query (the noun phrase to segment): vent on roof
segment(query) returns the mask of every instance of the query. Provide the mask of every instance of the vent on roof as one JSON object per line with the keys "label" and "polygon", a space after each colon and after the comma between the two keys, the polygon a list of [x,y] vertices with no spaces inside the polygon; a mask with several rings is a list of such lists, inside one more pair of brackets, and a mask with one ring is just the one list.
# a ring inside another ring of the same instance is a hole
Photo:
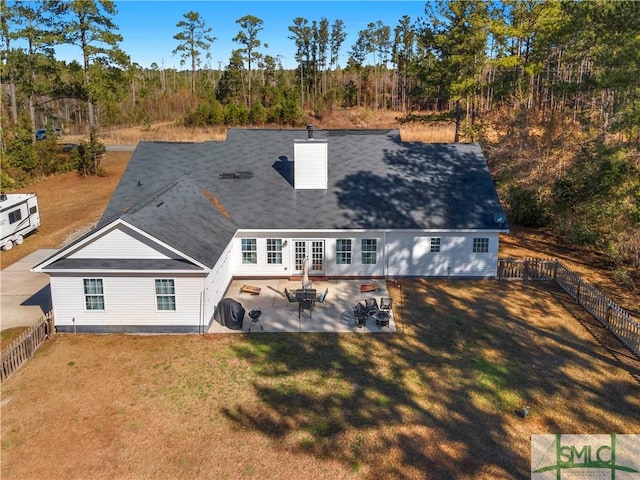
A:
{"label": "vent on roof", "polygon": [[253,178],[254,175],[253,172],[247,171],[237,171],[239,172],[225,173],[219,174],[219,179],[248,179]]}

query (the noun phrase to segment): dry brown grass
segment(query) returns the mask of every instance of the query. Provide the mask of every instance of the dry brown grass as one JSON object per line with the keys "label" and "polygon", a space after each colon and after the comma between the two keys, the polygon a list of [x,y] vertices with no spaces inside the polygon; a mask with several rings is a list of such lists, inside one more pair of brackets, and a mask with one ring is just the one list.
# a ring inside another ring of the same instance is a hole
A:
{"label": "dry brown grass", "polygon": [[26,238],[23,244],[8,251],[0,251],[0,266],[4,268],[33,252],[42,248],[59,248],[71,238],[93,226],[100,218],[133,152],[107,152],[103,161],[104,177],[82,177],[73,172],[47,178],[11,193],[33,192],[38,194],[41,223],[37,233]]}
{"label": "dry brown grass", "polygon": [[[640,429],[640,386],[629,373],[640,374],[638,362],[621,362],[619,345],[607,350],[582,326],[582,314],[568,297],[549,285],[508,282],[415,280],[391,288],[397,315],[402,317],[401,333],[392,335],[280,334],[197,336],[58,335],[3,385],[1,478],[5,479],[269,478],[352,479],[508,479],[529,477],[530,434],[539,433],[637,433]],[[530,416],[522,420],[514,411],[528,405]]]}
{"label": "dry brown grass", "polygon": [[[630,374],[640,375],[639,363],[563,293],[546,284],[420,280],[403,282],[391,290],[402,327],[397,335],[357,335],[307,334],[191,336],[60,335],[46,345],[2,386],[2,406],[0,476],[5,479],[263,478],[356,479],[529,478],[529,436],[534,433],[639,432],[640,389]],[[83,179],[72,173],[44,181],[23,190],[39,192],[43,219],[41,232],[2,256],[3,266],[38,248],[57,246],[99,218],[131,154],[110,152],[104,162],[107,177]],[[509,256],[559,256],[589,279],[607,276],[539,232],[519,231],[502,239],[501,254]],[[532,414],[524,420],[515,415],[514,410],[527,404]]]}
{"label": "dry brown grass", "polygon": [[[383,110],[376,111],[367,109],[337,109],[332,112],[321,115],[310,117],[308,123],[314,124],[317,129],[357,129],[361,128],[376,129],[399,129],[403,141],[433,143],[452,143],[455,138],[455,125],[431,125],[423,123],[405,124],[399,122],[400,113]],[[164,122],[146,126],[135,126],[102,131],[99,136],[100,140],[106,144],[119,145],[134,145],[141,141],[165,141],[186,142],[223,141],[226,137],[228,127],[206,127],[194,128],[178,125],[174,122]],[[86,135],[65,135],[64,141],[71,143],[83,141],[87,141]],[[263,128],[282,128],[268,125]]]}
{"label": "dry brown grass", "polygon": [[453,143],[455,139],[455,125],[436,125],[410,124],[400,127],[400,130],[402,141],[412,142],[435,143]]}
{"label": "dry brown grass", "polygon": [[[175,124],[174,122],[164,122],[147,126],[135,126],[102,131],[99,135],[99,139],[104,143],[110,145],[135,145],[140,141],[194,142],[213,141],[223,141],[226,137],[227,127],[212,127],[190,128]],[[87,141],[87,135],[65,135],[64,140],[71,143],[83,141]]]}

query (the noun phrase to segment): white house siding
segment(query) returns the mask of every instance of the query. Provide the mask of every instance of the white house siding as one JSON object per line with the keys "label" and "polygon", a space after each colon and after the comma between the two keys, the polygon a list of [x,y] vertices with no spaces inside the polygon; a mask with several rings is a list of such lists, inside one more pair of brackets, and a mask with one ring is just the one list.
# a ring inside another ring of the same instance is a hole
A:
{"label": "white house siding", "polygon": [[310,140],[296,140],[294,144],[294,187],[297,189],[327,189],[328,177],[328,143],[326,139],[312,139]]}
{"label": "white house siding", "polygon": [[[55,273],[50,275],[50,285],[57,330],[72,332],[75,324],[76,331],[101,332],[117,331],[122,332],[190,332],[198,332],[203,322],[202,297],[206,277],[191,274],[169,275],[150,274],[146,275],[108,274],[97,273],[84,275]],[[170,278],[175,280],[176,311],[157,311],[156,306],[155,279]],[[86,310],[83,279],[96,278],[103,279],[103,285],[105,309],[101,311]]]}
{"label": "white house siding", "polygon": [[213,319],[216,306],[223,297],[233,277],[234,271],[233,272],[234,263],[232,255],[234,248],[235,242],[231,241],[205,280],[204,297],[204,307],[203,316],[205,323],[210,324]]}
{"label": "white house siding", "polygon": [[[388,270],[388,276],[433,276],[442,277],[446,276],[467,277],[492,277],[496,275],[498,251],[498,234],[494,232],[442,232],[424,233],[389,232],[387,236],[387,247],[386,251]],[[489,238],[489,251],[485,253],[473,253],[473,238]],[[433,254],[430,250],[431,238],[440,238],[440,252]]]}
{"label": "white house siding", "polygon": [[[315,273],[327,276],[380,276],[384,275],[385,262],[383,252],[384,232],[380,231],[365,232],[359,231],[321,232],[294,232],[290,231],[272,232],[254,232],[245,231],[237,233],[233,241],[234,248],[231,254],[234,265],[234,275],[238,277],[260,277],[300,275],[300,272],[295,270],[294,257],[294,242],[298,240],[324,240],[324,271]],[[267,264],[267,238],[278,238],[286,240],[286,246],[283,246],[281,265]],[[338,239],[352,239],[352,264],[336,264],[336,240]],[[241,242],[242,238],[255,238],[257,242],[257,264],[243,264]],[[363,238],[377,240],[376,264],[361,264],[361,242]]]}
{"label": "white house siding", "polygon": [[125,226],[120,225],[89,243],[84,245],[78,250],[68,255],[68,258],[73,258],[77,259],[82,258],[140,259],[157,259],[176,258],[176,255],[165,249],[160,246],[146,237]]}

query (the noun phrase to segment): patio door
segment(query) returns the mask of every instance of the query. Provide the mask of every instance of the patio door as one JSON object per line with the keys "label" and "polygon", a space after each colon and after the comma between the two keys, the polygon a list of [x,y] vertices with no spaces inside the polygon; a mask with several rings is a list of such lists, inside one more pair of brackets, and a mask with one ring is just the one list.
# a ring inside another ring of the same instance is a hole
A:
{"label": "patio door", "polygon": [[324,247],[325,243],[324,240],[294,240],[294,264],[293,269],[297,274],[302,274],[302,267],[305,257],[309,257],[309,275],[316,275],[324,273]]}

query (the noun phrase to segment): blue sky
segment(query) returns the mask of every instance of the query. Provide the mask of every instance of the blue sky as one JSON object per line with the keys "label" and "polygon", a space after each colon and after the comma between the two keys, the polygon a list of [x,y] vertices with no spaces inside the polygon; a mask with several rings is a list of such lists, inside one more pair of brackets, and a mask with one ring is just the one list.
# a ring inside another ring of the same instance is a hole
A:
{"label": "blue sky", "polygon": [[[188,11],[196,11],[212,30],[211,35],[217,38],[211,47],[212,67],[227,66],[232,49],[240,48],[240,44],[231,41],[241,29],[236,20],[246,15],[253,15],[264,21],[263,28],[258,38],[270,47],[261,51],[272,56],[281,55],[284,68],[295,68],[295,44],[287,38],[290,34],[288,28],[296,17],[306,18],[309,22],[327,17],[331,25],[337,19],[344,21],[347,37],[342,47],[340,66],[345,67],[346,54],[357,38],[358,31],[365,29],[368,23],[380,20],[392,30],[403,15],[409,15],[413,21],[424,16],[425,1],[271,1],[207,1],[116,0],[117,15],[113,18],[123,38],[121,48],[131,57],[131,61],[148,68],[154,62],[159,66],[180,68],[180,56],[171,54],[178,44],[173,37],[179,30],[176,25]],[[56,50],[58,59],[68,61],[81,59],[78,47],[64,46]]]}

